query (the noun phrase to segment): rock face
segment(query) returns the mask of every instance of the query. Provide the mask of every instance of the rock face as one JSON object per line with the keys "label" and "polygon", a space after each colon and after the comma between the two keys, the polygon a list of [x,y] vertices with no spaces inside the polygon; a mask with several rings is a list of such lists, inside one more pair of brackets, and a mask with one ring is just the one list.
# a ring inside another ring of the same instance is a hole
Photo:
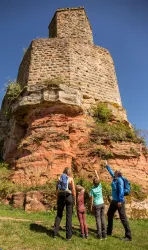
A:
{"label": "rock face", "polygon": [[36,191],[31,191],[29,192],[25,192],[27,193],[20,192],[13,194],[7,196],[3,201],[4,204],[10,204],[15,208],[23,208],[25,211],[30,212],[47,211],[51,209],[55,208],[56,204],[56,196],[55,194],[49,195],[50,194],[46,192]]}
{"label": "rock face", "polygon": [[[117,82],[113,61],[108,51],[93,44],[92,30],[85,12],[84,8],[77,8],[73,9],[59,9],[55,14],[49,26],[49,38],[39,39],[34,40],[29,47],[20,65],[17,80],[22,89],[16,98],[9,99],[7,93],[4,98],[0,115],[0,140],[1,156],[10,166],[12,170],[11,180],[15,183],[27,186],[32,186],[43,185],[60,175],[65,167],[69,167],[73,169],[77,175],[88,177],[92,176],[95,169],[99,172],[102,180],[110,181],[110,177],[102,167],[100,155],[96,154],[96,150],[108,152],[113,156],[109,161],[114,169],[121,169],[123,173],[133,182],[142,186],[145,191],[148,187],[148,162],[142,144],[138,144],[130,142],[114,142],[110,140],[103,139],[101,144],[96,142],[92,143],[91,136],[91,132],[95,125],[95,123],[91,115],[91,107],[99,102],[105,103],[112,111],[113,118],[114,122],[120,121],[129,125],[126,115],[126,111],[123,109]],[[34,192],[26,194],[25,199],[25,210],[39,209],[42,210],[46,209],[43,203],[38,200],[44,200],[44,194]],[[20,198],[20,194],[16,194],[12,199],[14,201],[14,206],[21,206],[25,197]]]}
{"label": "rock face", "polygon": [[[95,152],[98,146],[98,144],[90,142],[90,132],[94,124],[93,118],[78,112],[82,112],[76,107],[75,109],[67,106],[65,111],[65,106],[58,104],[56,106],[46,107],[39,107],[31,111],[31,114],[27,116],[27,128],[24,138],[18,139],[19,135],[24,133],[19,133],[18,126],[14,129],[12,141],[6,141],[7,149],[5,156],[7,160],[14,169],[14,173],[12,177],[13,182],[15,183],[32,186],[41,185],[45,184],[52,178],[57,178],[61,173],[65,167],[72,167],[75,172],[79,175],[88,177],[92,175],[95,169],[99,172],[102,178],[109,181],[109,177],[106,171],[101,166],[101,159]],[[115,142],[110,141],[105,144],[98,147],[106,152],[109,152],[113,154],[113,159],[108,159],[113,169],[121,169],[124,175],[128,177],[132,182],[141,185],[146,189],[148,187],[147,168],[148,164],[147,159],[143,154],[143,147],[142,145],[129,142]],[[17,150],[11,146],[13,145],[17,145],[17,141],[19,141]],[[15,150],[10,152],[10,148]],[[56,114],[54,114],[54,110],[56,110]]]}
{"label": "rock face", "polygon": [[[23,208],[26,212],[30,212],[47,211],[51,209],[55,209],[56,205],[56,198],[54,194],[52,195],[47,192],[35,191],[30,191],[25,194],[20,192],[10,196],[10,194],[3,202],[6,204],[11,204],[16,208]],[[135,218],[144,219],[148,218],[148,199],[143,200],[139,200],[134,198],[126,199],[126,206],[125,204],[126,209],[126,213],[129,219],[130,218]],[[105,213],[106,215],[109,205],[109,203],[106,199],[105,204]],[[117,212],[114,217],[119,218],[119,214]]]}

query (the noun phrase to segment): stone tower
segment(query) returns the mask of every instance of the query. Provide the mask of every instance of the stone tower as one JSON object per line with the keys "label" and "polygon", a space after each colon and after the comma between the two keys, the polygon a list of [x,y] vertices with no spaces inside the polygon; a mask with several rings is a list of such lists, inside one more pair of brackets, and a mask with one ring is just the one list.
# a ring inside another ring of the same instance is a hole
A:
{"label": "stone tower", "polygon": [[[84,8],[79,8],[74,8],[58,9],[55,14],[49,26],[49,38],[44,38],[33,40],[24,56],[19,68],[17,80],[21,87],[21,92],[17,99],[10,103],[6,95],[3,101],[1,113],[1,117],[3,124],[0,128],[0,139],[3,146],[2,151],[3,159],[9,163],[14,172],[11,179],[16,183],[20,183],[26,185],[33,185],[44,184],[52,178],[62,172],[63,168],[75,166],[75,170],[80,173],[91,172],[94,166],[89,164],[90,160],[86,157],[86,149],[82,148],[82,144],[88,144],[89,140],[90,127],[86,120],[90,112],[91,106],[98,102],[104,102],[112,109],[115,119],[127,121],[126,113],[122,106],[113,60],[109,52],[105,49],[93,44],[92,30]],[[4,116],[9,105],[9,117]]]}
{"label": "stone tower", "polygon": [[20,66],[18,76],[18,82],[24,87],[26,84],[29,90],[33,85],[42,85],[45,80],[50,79],[61,79],[61,83],[80,91],[83,99],[82,104],[82,108],[85,110],[90,108],[90,105],[98,101],[107,102],[111,104],[119,104],[118,111],[120,118],[126,119],[125,111],[122,109],[122,105],[113,61],[109,52],[105,49],[93,44],[92,30],[90,24],[83,7],[78,8],[58,9],[55,14],[49,26],[49,38],[37,39],[32,42]]}

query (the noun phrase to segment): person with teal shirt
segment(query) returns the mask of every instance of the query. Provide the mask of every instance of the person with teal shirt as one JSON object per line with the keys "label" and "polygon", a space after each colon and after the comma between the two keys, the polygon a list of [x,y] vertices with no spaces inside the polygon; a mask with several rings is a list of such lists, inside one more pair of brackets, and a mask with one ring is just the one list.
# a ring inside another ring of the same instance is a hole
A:
{"label": "person with teal shirt", "polygon": [[96,221],[97,233],[97,238],[101,239],[99,240],[106,239],[106,225],[104,213],[105,209],[105,206],[102,193],[102,186],[99,180],[98,175],[93,180],[93,182],[94,186],[91,188],[90,193],[90,208],[91,212],[93,208],[95,217]]}

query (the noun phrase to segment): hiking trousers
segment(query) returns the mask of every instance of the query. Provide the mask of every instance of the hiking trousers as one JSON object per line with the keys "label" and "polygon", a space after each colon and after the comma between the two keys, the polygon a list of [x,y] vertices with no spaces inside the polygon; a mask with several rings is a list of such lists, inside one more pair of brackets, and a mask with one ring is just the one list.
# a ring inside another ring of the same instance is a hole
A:
{"label": "hiking trousers", "polygon": [[72,220],[73,204],[73,198],[72,194],[70,194],[65,192],[63,193],[58,195],[57,208],[57,215],[55,220],[54,231],[54,236],[57,236],[59,231],[59,228],[61,220],[62,220],[64,207],[66,206],[66,238],[69,239],[72,237]]}
{"label": "hiking trousers", "polygon": [[96,221],[97,233],[97,237],[100,238],[106,238],[106,225],[104,213],[105,209],[105,205],[103,204],[99,204],[101,205],[95,205],[94,208],[94,212]]}
{"label": "hiking trousers", "polygon": [[109,207],[107,214],[108,218],[108,221],[107,234],[110,235],[112,234],[113,226],[113,218],[116,211],[118,210],[118,211],[120,218],[121,221],[124,227],[125,231],[125,237],[129,238],[129,239],[133,238],[131,236],[131,232],[129,224],[127,218],[125,211],[125,202],[122,202],[122,206],[119,208],[117,205],[118,202],[114,200],[112,200]]}

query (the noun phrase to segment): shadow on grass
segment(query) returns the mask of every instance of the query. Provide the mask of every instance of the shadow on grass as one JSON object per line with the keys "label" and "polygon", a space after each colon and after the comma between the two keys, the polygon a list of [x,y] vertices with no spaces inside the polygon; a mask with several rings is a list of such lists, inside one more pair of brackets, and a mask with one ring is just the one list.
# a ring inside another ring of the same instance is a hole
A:
{"label": "shadow on grass", "polygon": [[[74,236],[75,235],[81,237],[81,232],[79,224],[78,226],[73,226],[72,228]],[[88,234],[94,236],[95,238],[96,233],[96,229],[91,229],[93,228],[88,227]]]}
{"label": "shadow on grass", "polygon": [[[53,238],[53,227],[49,229],[44,226],[34,223],[33,223],[31,224],[30,225],[30,230],[33,231],[41,233],[45,233],[46,234],[50,237]],[[74,235],[78,237],[81,237],[81,233],[80,228],[79,226],[74,226],[72,227],[73,235]],[[91,235],[95,237],[96,231],[95,229],[89,228],[88,227],[89,235]],[[60,226],[59,232],[61,231],[66,232],[66,226],[62,226],[62,227]],[[62,239],[66,239],[64,237],[59,234],[58,233],[58,237]],[[115,236],[114,236],[116,238],[120,238]]]}
{"label": "shadow on grass", "polygon": [[[54,234],[53,233],[53,229],[48,229],[44,226],[34,223],[30,224],[30,230],[41,233],[45,233],[46,234],[50,237],[53,238]],[[62,239],[64,239],[64,237],[62,237],[59,233],[58,236],[59,237]]]}
{"label": "shadow on grass", "polygon": [[121,237],[114,235],[110,236],[117,239],[118,239],[122,240],[120,239],[124,237],[119,236]]}
{"label": "shadow on grass", "polygon": [[52,229],[48,229],[45,227],[41,225],[35,223],[31,223],[33,224],[30,224],[30,230],[41,233],[46,233],[48,236],[53,237],[53,230]]}

